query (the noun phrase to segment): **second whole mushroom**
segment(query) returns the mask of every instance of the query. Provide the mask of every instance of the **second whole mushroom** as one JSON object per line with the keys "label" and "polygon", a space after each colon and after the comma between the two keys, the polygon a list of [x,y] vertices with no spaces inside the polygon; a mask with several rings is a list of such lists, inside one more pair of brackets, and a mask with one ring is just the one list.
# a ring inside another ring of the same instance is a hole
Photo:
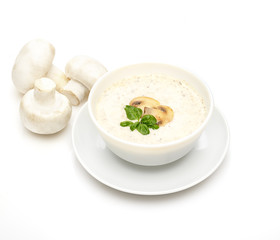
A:
{"label": "second whole mushroom", "polygon": [[99,78],[107,72],[107,69],[100,63],[94,59],[88,56],[81,55],[73,57],[66,65],[65,70],[66,77],[71,80],[63,87],[62,92],[65,96],[67,96],[70,101],[72,105],[76,106],[80,104],[87,96],[92,87],[98,78]]}
{"label": "second whole mushroom", "polygon": [[42,39],[35,39],[30,41],[24,45],[16,58],[12,71],[12,79],[14,84],[18,91],[24,94],[29,90],[33,88],[35,80],[43,77],[47,77],[51,79],[55,82],[56,86],[56,90],[61,91],[63,87],[67,82],[68,80],[65,75],[65,73],[52,64],[55,54],[55,49],[53,45],[47,41]]}

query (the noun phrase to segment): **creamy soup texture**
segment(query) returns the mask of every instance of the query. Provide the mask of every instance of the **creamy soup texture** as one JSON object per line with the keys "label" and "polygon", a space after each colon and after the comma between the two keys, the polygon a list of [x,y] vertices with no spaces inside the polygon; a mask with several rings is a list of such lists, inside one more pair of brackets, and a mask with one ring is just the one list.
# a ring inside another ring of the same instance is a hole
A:
{"label": "creamy soup texture", "polygon": [[[136,143],[149,144],[153,144],[164,143],[179,139],[190,134],[198,128],[206,118],[207,110],[202,97],[190,86],[183,79],[177,79],[161,74],[148,74],[146,75],[137,75],[121,79],[113,84],[104,91],[98,101],[98,102],[95,114],[97,121],[111,134],[128,141]],[[120,122],[127,120],[126,114],[124,108],[134,97],[144,96],[153,98],[159,101],[161,105],[166,105],[172,108],[174,112],[174,117],[172,121],[156,130],[150,129],[150,134],[146,135],[142,135],[136,130],[132,132],[129,127],[121,127]]]}

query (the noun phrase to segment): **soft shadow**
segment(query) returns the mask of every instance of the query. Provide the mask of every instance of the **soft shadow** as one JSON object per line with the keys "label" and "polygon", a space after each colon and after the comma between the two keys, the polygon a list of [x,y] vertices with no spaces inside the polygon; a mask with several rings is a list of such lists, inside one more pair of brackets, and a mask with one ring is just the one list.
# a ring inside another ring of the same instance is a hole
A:
{"label": "soft shadow", "polygon": [[69,132],[71,132],[71,126],[68,125],[63,129],[56,133],[50,134],[40,134],[32,132],[31,131],[27,129],[22,125],[21,127],[23,134],[29,137],[33,138],[37,138],[43,141],[53,141],[53,139],[57,139],[58,138],[66,136],[64,135],[69,135]]}
{"label": "soft shadow", "polygon": [[207,178],[198,184],[192,187],[182,191],[174,193],[162,195],[138,195],[119,191],[108,186],[100,182],[90,175],[81,165],[76,157],[74,157],[74,164],[77,171],[79,175],[89,186],[93,188],[93,191],[97,191],[104,194],[108,194],[112,197],[116,197],[121,199],[125,201],[144,202],[150,203],[157,202],[163,202],[175,200],[179,198],[185,197],[189,197],[193,196],[202,191],[211,184],[214,184],[215,182],[220,180],[228,166],[230,158],[230,152],[229,150],[223,161],[216,171],[211,175]]}

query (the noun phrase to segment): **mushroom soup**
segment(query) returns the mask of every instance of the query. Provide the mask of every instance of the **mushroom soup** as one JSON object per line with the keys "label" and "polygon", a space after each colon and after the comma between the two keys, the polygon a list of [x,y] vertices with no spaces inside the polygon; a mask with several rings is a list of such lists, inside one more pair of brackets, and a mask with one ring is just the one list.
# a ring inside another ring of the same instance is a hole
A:
{"label": "mushroom soup", "polygon": [[[182,79],[177,79],[161,74],[146,74],[133,76],[121,79],[110,86],[103,92],[98,100],[95,116],[100,125],[111,134],[124,140],[136,143],[149,144],[155,144],[164,143],[179,139],[192,133],[202,124],[206,117],[207,113],[206,107],[203,98],[187,82]],[[156,129],[150,129],[150,133],[146,135],[141,134],[137,131],[131,131],[129,127],[125,128],[120,126],[120,123],[128,119],[124,108],[131,103],[133,99],[142,97],[147,98],[152,98],[157,101],[162,105],[170,107],[173,111],[172,120],[164,125]]]}

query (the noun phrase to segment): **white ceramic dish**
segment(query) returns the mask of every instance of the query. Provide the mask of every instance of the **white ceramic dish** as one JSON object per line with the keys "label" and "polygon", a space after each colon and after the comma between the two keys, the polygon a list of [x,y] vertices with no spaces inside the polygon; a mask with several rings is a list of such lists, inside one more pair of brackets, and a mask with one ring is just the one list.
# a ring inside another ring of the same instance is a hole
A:
{"label": "white ceramic dish", "polygon": [[[212,94],[206,84],[202,81],[185,70],[172,65],[157,63],[141,63],[139,64],[129,65],[109,72],[102,76],[94,85],[89,95],[88,102],[89,115],[93,123],[109,149],[123,159],[136,164],[147,166],[153,166],[166,164],[174,161],[186,155],[193,147],[207,125],[212,114],[214,106]],[[101,94],[112,84],[126,77],[142,74],[153,74],[158,73],[172,77],[176,79],[181,79],[185,81],[196,90],[203,99],[207,110],[207,115],[203,123],[194,131],[192,133],[181,138],[167,143],[155,144],[135,143],[124,140],[113,135],[101,126],[101,125],[95,117],[97,109],[98,100]]]}
{"label": "white ceramic dish", "polygon": [[192,151],[182,158],[172,163],[160,166],[155,166],[151,167],[136,165],[123,160],[118,157],[109,150],[91,120],[88,111],[87,104],[85,104],[78,114],[73,124],[72,137],[74,150],[78,160],[88,173],[104,184],[118,190],[129,193],[143,195],[159,195],[177,192],[193,186],[199,183],[211,175],[219,166],[222,162],[228,149],[229,143],[229,130],[226,121],[218,110],[215,107],[213,113],[208,125],[195,146]]}

